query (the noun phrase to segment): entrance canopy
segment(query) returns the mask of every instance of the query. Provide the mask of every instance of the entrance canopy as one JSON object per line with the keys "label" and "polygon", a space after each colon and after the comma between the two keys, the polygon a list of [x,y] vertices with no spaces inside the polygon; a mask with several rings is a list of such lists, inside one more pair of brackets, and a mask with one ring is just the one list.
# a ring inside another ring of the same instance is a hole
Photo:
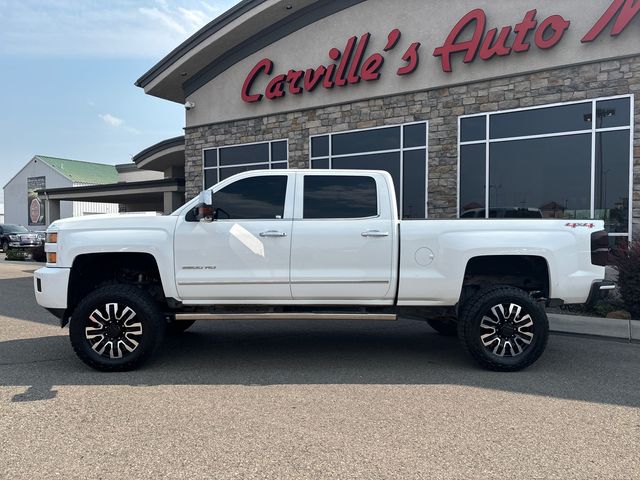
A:
{"label": "entrance canopy", "polygon": [[47,202],[47,209],[51,212],[49,218],[53,221],[59,218],[59,202],[64,201],[114,203],[119,204],[122,212],[155,211],[169,213],[182,204],[184,198],[185,186],[184,178],[170,178],[164,179],[136,182],[47,189],[38,190],[39,198]]}

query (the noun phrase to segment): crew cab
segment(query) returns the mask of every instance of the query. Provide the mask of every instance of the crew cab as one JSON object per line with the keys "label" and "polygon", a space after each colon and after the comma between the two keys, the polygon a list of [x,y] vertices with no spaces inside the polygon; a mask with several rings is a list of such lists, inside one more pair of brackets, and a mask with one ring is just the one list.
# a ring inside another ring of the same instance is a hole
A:
{"label": "crew cab", "polygon": [[47,266],[34,273],[36,301],[69,325],[71,343],[78,356],[92,368],[109,371],[133,369],[145,362],[166,333],[181,333],[196,320],[272,319],[393,320],[400,316],[425,320],[442,335],[457,335],[464,349],[484,368],[501,371],[515,371],[535,363],[546,347],[549,328],[544,306],[553,303],[582,303],[612,285],[604,281],[608,242],[603,221],[525,220],[398,220],[395,186],[389,173],[379,171],[321,170],[274,170],[244,172],[222,181],[170,215],[140,214],[93,216],[55,221],[47,230]]}

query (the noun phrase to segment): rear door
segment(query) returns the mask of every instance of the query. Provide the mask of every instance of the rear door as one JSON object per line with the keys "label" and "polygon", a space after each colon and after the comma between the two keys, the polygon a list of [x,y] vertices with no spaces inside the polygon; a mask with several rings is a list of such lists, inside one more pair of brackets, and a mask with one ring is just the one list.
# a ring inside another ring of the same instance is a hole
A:
{"label": "rear door", "polygon": [[352,173],[339,174],[334,172],[311,172],[298,174],[292,241],[291,268],[291,287],[294,300],[345,303],[379,302],[390,298],[394,291],[391,287],[394,254],[395,224],[392,218],[389,196],[384,177],[378,174]]}

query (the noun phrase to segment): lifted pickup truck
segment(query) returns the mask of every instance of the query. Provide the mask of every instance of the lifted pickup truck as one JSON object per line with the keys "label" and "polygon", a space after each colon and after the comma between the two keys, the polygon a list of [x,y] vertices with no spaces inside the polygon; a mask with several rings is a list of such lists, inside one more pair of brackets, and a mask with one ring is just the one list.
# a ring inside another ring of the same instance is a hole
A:
{"label": "lifted pickup truck", "polygon": [[577,222],[562,220],[398,220],[394,185],[388,173],[376,171],[273,170],[244,172],[223,181],[168,216],[140,214],[84,217],[53,222],[47,233],[47,266],[34,272],[36,301],[60,318],[62,327],[70,320],[70,341],[77,355],[92,368],[111,371],[132,369],[144,363],[165,334],[182,332],[197,320],[265,319],[392,320],[398,315],[423,319],[443,335],[458,335],[464,349],[484,368],[510,372],[532,365],[546,348],[549,330],[545,303],[583,303],[610,285],[604,281],[609,242],[602,221]]}

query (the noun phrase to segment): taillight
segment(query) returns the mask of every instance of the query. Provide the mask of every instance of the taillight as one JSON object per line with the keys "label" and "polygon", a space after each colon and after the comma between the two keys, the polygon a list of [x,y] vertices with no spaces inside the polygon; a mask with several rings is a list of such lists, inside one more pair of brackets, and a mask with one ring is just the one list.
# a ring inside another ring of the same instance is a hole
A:
{"label": "taillight", "polygon": [[610,250],[609,245],[609,238],[606,231],[602,231],[591,234],[591,261],[593,265],[603,266],[607,266],[609,262],[609,254]]}

